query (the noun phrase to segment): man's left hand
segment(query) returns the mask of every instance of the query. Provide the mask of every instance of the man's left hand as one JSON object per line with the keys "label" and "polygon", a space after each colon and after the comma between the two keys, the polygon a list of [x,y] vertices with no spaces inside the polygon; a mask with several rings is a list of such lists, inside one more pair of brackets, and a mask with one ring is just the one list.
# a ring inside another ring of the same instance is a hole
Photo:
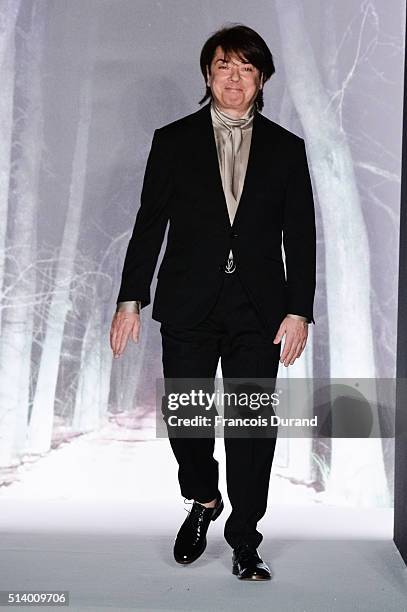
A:
{"label": "man's left hand", "polygon": [[295,360],[300,356],[304,349],[307,341],[308,333],[308,325],[305,321],[299,320],[289,317],[285,317],[280,325],[280,326],[273,342],[276,344],[280,342],[286,333],[286,336],[284,344],[284,348],[280,356],[280,362],[283,363],[287,367],[293,364]]}

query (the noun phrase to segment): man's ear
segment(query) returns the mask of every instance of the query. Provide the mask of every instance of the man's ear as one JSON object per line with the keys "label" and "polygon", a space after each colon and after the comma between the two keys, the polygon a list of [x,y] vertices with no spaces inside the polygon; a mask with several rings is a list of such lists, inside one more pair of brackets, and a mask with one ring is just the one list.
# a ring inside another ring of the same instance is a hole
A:
{"label": "man's ear", "polygon": [[206,81],[208,87],[209,85],[210,76],[208,66],[206,66]]}

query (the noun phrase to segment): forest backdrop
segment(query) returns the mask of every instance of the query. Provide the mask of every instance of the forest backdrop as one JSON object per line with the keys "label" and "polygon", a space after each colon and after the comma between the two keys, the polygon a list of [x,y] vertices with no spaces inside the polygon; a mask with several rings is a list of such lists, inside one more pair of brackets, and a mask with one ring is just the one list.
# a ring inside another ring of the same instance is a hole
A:
{"label": "forest backdrop", "polygon": [[[112,440],[148,438],[154,420],[156,379],[162,376],[159,324],[151,319],[151,305],[142,311],[142,331],[139,345],[130,344],[123,358],[113,361],[108,339],[124,256],[137,210],[146,160],[155,128],[197,110],[205,87],[199,68],[199,51],[209,34],[226,22],[242,22],[256,29],[268,41],[277,70],[265,88],[264,114],[305,139],[316,204],[318,252],[315,316],[305,353],[293,367],[279,369],[282,377],[394,379],[395,365],[404,39],[404,2],[400,0],[254,0],[174,0],[165,2],[138,0],[0,0],[0,220],[1,345],[0,350],[0,484],[12,485],[19,467],[85,435],[109,430]],[[276,469],[293,483],[303,483],[329,503],[392,505],[393,476],[393,438],[354,439],[328,438],[316,440],[279,440]],[[386,429],[378,410],[373,416]]]}

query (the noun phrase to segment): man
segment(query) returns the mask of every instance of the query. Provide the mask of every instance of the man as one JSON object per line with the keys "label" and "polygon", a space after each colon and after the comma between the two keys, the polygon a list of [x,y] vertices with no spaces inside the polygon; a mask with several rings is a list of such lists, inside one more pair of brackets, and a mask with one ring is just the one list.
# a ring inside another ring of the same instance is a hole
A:
{"label": "man", "polygon": [[[220,357],[223,378],[264,378],[275,380],[280,360],[288,368],[303,352],[307,339],[307,324],[313,321],[316,243],[313,195],[303,140],[262,115],[264,85],[275,71],[272,55],[263,39],[253,29],[240,25],[220,29],[206,41],[199,60],[206,83],[206,94],[200,102],[211,99],[202,109],[155,130],[144,179],[140,206],[126,254],[115,316],[112,323],[111,344],[115,357],[122,355],[130,335],[138,342],[140,330],[140,310],[150,303],[150,286],[168,221],[169,225],[167,245],[158,274],[152,317],[161,323],[164,380],[200,377],[213,382]],[[256,525],[266,511],[269,482],[276,438],[225,437],[227,492],[233,509],[225,524],[224,537],[233,550],[232,571],[239,579],[268,580],[272,572],[256,550],[263,538]],[[173,555],[178,563],[191,563],[205,551],[208,526],[223,510],[223,499],[218,487],[218,462],[213,458],[214,436],[193,438],[169,437],[179,467],[178,476],[182,495],[194,503],[177,535]],[[168,427],[168,412],[163,405],[163,415]],[[281,249],[282,238],[285,256],[285,271]],[[281,340],[285,335],[284,349],[280,357]]]}

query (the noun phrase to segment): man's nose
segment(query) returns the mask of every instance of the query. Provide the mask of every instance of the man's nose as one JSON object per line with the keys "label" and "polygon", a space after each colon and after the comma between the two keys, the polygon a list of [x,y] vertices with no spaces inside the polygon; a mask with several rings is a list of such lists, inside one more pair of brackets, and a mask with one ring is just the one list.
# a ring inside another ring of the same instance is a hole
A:
{"label": "man's nose", "polygon": [[239,67],[232,67],[231,76],[231,80],[236,81],[240,80],[240,72],[238,68]]}

